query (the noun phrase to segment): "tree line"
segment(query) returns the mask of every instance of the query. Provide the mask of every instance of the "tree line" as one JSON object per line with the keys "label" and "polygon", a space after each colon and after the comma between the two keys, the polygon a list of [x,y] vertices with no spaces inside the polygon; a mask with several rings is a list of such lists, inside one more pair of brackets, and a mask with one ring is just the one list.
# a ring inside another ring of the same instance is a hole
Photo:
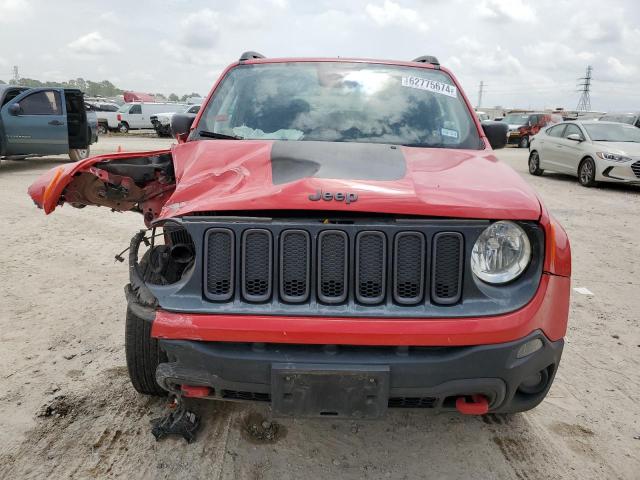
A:
{"label": "tree line", "polygon": [[[86,80],[82,78],[72,79],[66,82],[44,81],[40,81],[36,79],[25,78],[21,78],[16,82],[9,83],[33,88],[38,87],[76,88],[81,90],[87,95],[91,97],[114,97],[123,94],[124,90],[117,87],[107,80],[96,82],[90,80]],[[179,96],[173,92],[167,96],[156,92],[155,96],[161,98],[165,98],[171,101],[186,101],[189,97],[196,96],[200,95],[196,93],[187,94]],[[6,81],[0,80],[0,84],[6,84]]]}

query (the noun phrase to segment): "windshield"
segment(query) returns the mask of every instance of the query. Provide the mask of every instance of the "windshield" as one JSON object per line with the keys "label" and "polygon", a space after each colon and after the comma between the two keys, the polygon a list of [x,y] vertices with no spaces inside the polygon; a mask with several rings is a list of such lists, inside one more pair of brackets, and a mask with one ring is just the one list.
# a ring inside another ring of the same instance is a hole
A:
{"label": "windshield", "polygon": [[529,120],[529,116],[528,115],[518,114],[508,114],[503,120],[503,122],[513,125],[525,125],[527,124]]}
{"label": "windshield", "polygon": [[417,68],[360,63],[332,62],[296,62],[271,64],[241,65],[231,70],[216,90],[197,127],[197,131],[248,139],[263,139],[346,142],[383,143],[417,146],[479,149],[483,147],[474,122],[460,94],[449,76],[441,71]]}
{"label": "windshield", "polygon": [[621,124],[607,124],[603,123],[597,124],[584,124],[584,127],[592,141],[615,142],[631,142],[640,143],[640,129],[630,125],[619,123]]}

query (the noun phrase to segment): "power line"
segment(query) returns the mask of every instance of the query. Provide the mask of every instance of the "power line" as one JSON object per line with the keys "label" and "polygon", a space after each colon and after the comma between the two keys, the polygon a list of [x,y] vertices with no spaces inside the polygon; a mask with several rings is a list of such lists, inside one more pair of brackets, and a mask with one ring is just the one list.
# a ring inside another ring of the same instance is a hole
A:
{"label": "power line", "polygon": [[583,82],[578,85],[583,88],[580,90],[582,93],[578,103],[576,110],[585,112],[591,110],[590,94],[590,90],[592,75],[592,66],[588,65],[587,68],[585,77],[578,79]]}

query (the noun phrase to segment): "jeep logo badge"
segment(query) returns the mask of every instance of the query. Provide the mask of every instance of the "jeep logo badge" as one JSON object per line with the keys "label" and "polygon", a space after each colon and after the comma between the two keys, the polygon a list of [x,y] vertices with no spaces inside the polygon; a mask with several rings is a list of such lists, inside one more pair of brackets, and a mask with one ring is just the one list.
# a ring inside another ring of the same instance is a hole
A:
{"label": "jeep logo badge", "polygon": [[358,197],[357,193],[342,192],[338,192],[334,193],[330,192],[324,192],[321,190],[317,190],[315,194],[308,195],[308,199],[312,201],[318,201],[321,199],[325,201],[331,201],[333,200],[349,204],[357,201]]}

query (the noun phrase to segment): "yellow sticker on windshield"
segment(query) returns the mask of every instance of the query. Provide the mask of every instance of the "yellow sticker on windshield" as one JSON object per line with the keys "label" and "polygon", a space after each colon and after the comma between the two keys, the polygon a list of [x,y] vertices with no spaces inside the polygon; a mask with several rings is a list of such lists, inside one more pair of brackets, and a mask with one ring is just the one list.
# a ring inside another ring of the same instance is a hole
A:
{"label": "yellow sticker on windshield", "polygon": [[453,98],[457,98],[457,90],[455,86],[433,80],[422,78],[420,77],[409,76],[405,77],[402,77],[402,86],[423,90],[446,95]]}

